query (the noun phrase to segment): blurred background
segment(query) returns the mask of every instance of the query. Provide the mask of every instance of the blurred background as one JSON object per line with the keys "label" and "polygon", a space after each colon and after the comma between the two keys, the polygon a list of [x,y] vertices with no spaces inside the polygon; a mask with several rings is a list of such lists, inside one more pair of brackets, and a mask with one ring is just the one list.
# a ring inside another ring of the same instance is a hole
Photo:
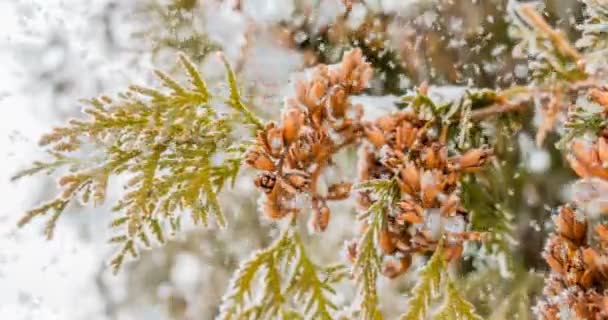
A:
{"label": "blurred background", "polygon": [[[526,59],[513,54],[514,43],[509,37],[509,9],[513,2],[498,0],[344,0],[0,0],[0,223],[0,319],[212,319],[229,278],[241,259],[272,241],[273,227],[256,213],[257,193],[247,178],[223,195],[230,226],[221,231],[190,227],[164,245],[144,252],[140,260],[128,262],[116,277],[106,265],[113,248],[107,244],[110,205],[93,208],[75,206],[60,220],[54,241],[44,241],[41,220],[23,229],[16,229],[16,221],[27,208],[53,195],[56,190],[52,177],[10,182],[10,176],[44,154],[37,147],[37,138],[52,127],[80,114],[79,99],[119,92],[129,84],[153,84],[152,70],[156,68],[175,73],[176,52],[183,51],[199,66],[212,86],[223,86],[223,69],[215,52],[223,51],[237,72],[242,89],[253,109],[267,120],[276,117],[295,75],[316,64],[337,62],[345,50],[358,45],[375,68],[373,87],[367,92],[369,105],[381,112],[395,107],[390,101],[425,81],[434,86],[459,90],[470,87],[502,88],[529,82]],[[565,201],[565,191],[559,186],[573,179],[555,149],[537,149],[533,143],[535,120],[530,114],[522,123],[523,131],[502,145],[513,163],[503,168],[504,177],[526,177],[511,184],[503,205],[515,218],[509,248],[515,254],[509,271],[498,263],[487,268],[512,274],[509,282],[488,275],[486,283],[470,283],[470,296],[484,316],[492,315],[492,303],[513,299],[521,307],[520,318],[530,318],[529,307],[543,282],[536,272],[546,268],[539,255],[548,230],[549,209]],[[309,238],[309,244],[319,262],[345,262],[334,254],[356,233],[352,206],[344,205],[333,214],[328,232]],[[576,25],[581,19],[581,4],[574,0],[553,0],[540,3],[547,19],[574,39],[578,36]],[[389,320],[403,310],[404,296],[412,284],[411,278],[391,282],[381,279],[382,307]],[[344,172],[354,172],[354,154],[343,156]],[[348,282],[338,304],[347,307],[352,295]],[[557,139],[549,135],[547,146]],[[119,194],[119,186],[109,192]]]}

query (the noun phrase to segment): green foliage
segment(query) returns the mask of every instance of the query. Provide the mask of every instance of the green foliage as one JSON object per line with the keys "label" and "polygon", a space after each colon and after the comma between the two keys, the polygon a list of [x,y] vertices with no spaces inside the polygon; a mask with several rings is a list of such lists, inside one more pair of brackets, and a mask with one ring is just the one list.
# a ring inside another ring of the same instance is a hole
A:
{"label": "green foliage", "polygon": [[571,46],[563,33],[554,29],[534,10],[530,4],[513,4],[514,9],[510,13],[511,22],[510,27],[510,35],[517,43],[513,54],[527,59],[532,78],[538,84],[543,84],[552,83],[556,81],[575,81],[585,79],[586,75],[580,63],[581,56]]}
{"label": "green foliage", "polygon": [[514,276],[508,280],[504,278],[499,270],[492,268],[486,268],[474,271],[455,280],[460,294],[474,304],[479,315],[486,319],[498,320],[519,319],[523,320],[532,319],[536,319],[531,309],[534,296],[540,293],[543,283],[543,278],[542,274],[519,267],[515,267],[513,271]]}
{"label": "green foliage", "polygon": [[595,134],[608,126],[608,120],[603,112],[603,107],[595,105],[590,105],[587,107],[573,106],[568,115],[568,119],[564,126],[565,127],[565,131],[557,145],[558,149],[565,149],[569,142],[574,138],[583,136],[586,134]]}
{"label": "green foliage", "polygon": [[[19,222],[20,227],[34,218],[52,213],[44,233],[51,238],[58,218],[70,202],[79,197],[85,204],[99,205],[106,199],[106,192],[110,177],[120,175],[127,177],[123,196],[113,208],[117,215],[110,227],[123,230],[109,241],[120,245],[121,249],[111,263],[115,271],[119,269],[127,253],[137,257],[136,241],[150,247],[149,233],[161,243],[165,240],[165,229],[178,230],[184,212],[190,212],[194,222],[207,225],[211,216],[221,228],[227,224],[216,194],[229,182],[233,182],[239,171],[246,145],[243,139],[236,139],[235,131],[244,125],[259,127],[260,121],[251,115],[241,101],[233,73],[226,63],[231,93],[227,108],[215,103],[201,75],[184,55],[180,55],[180,63],[189,79],[189,86],[183,86],[162,71],[155,72],[161,84],[161,90],[134,86],[114,100],[107,96],[87,101],[83,112],[89,117],[84,120],[71,120],[68,126],[55,129],[41,139],[41,145],[46,147],[52,160],[48,162],[35,162],[33,166],[15,175],[15,179],[41,172],[52,173],[60,168],[68,171],[59,179],[60,193],[56,198],[29,211]],[[85,152],[93,155],[84,158]]]}
{"label": "green foliage", "polygon": [[272,245],[255,253],[247,260],[242,263],[240,268],[234,274],[220,309],[219,319],[271,319],[280,314],[287,319],[311,318],[316,319],[332,319],[331,312],[337,308],[330,299],[335,292],[331,284],[342,280],[345,276],[345,267],[341,266],[322,267],[315,264],[307,255],[302,240],[292,224],[282,234]]}
{"label": "green foliage", "polygon": [[[524,196],[521,193],[526,172],[518,163],[521,161],[519,151],[515,142],[515,133],[521,129],[515,121],[508,117],[502,117],[486,123],[487,127],[491,126],[490,132],[485,132],[479,127],[475,127],[476,134],[487,136],[493,146],[495,159],[487,166],[482,171],[464,176],[461,180],[461,198],[463,207],[471,214],[471,230],[483,232],[488,235],[481,245],[481,250],[473,255],[474,263],[486,263],[485,258],[512,257],[514,246],[517,242],[515,238],[515,215]],[[505,266],[511,270],[512,266],[510,258]]]}
{"label": "green foliage", "polygon": [[378,299],[376,282],[381,269],[381,257],[378,251],[377,239],[384,223],[385,211],[394,204],[397,199],[399,193],[397,184],[395,180],[372,180],[358,185],[356,189],[361,190],[368,190],[377,195],[377,199],[366,212],[359,216],[361,220],[366,219],[368,223],[366,231],[361,237],[357,247],[357,256],[353,266],[353,271],[357,285],[359,304],[359,308],[363,319],[382,319],[382,315],[378,306]]}
{"label": "green foliage", "polygon": [[442,242],[441,240],[433,255],[419,274],[416,287],[413,290],[412,296],[408,302],[408,311],[399,318],[402,320],[414,320],[427,319],[431,314],[430,306],[433,301],[439,294],[443,283],[444,291],[443,289],[444,302],[438,311],[433,315],[433,319],[441,320],[446,319],[473,319],[477,320],[482,319],[476,312],[474,306],[463,297],[459,293],[454,284],[445,271],[446,265],[443,257]]}
{"label": "green foliage", "polygon": [[495,166],[490,167],[483,172],[473,175],[467,176],[461,180],[463,205],[472,215],[472,231],[488,232],[489,238],[482,244],[487,248],[489,253],[510,253],[512,245],[514,241],[512,233],[514,229],[513,222],[514,217],[508,204],[509,197],[507,188],[516,186],[503,185],[498,183],[505,183],[508,178],[505,174],[505,170],[499,166]]}
{"label": "green foliage", "polygon": [[454,319],[469,320],[481,320],[482,318],[476,314],[474,306],[462,297],[451,281],[447,281],[446,288],[446,296],[444,304],[438,313],[433,318],[437,320],[450,320]]}
{"label": "green foliage", "polygon": [[204,26],[204,18],[205,14],[202,9],[202,1],[194,0],[173,0],[169,1],[151,0],[147,0],[136,13],[141,19],[146,27],[133,35],[134,37],[143,39],[152,46],[151,53],[156,56],[167,49],[184,52],[196,62],[201,62],[212,52],[220,50],[220,45],[209,38],[208,34],[204,30],[200,30],[200,26]]}
{"label": "green foliage", "polygon": [[582,32],[582,36],[576,43],[577,47],[585,50],[587,54],[586,60],[593,64],[601,64],[602,68],[606,66],[605,58],[606,48],[608,48],[608,2],[601,0],[581,0],[585,5],[585,10],[586,20],[579,26]]}
{"label": "green foliage", "polygon": [[435,104],[435,102],[425,93],[420,90],[416,90],[414,93],[406,95],[402,98],[402,101],[405,105],[415,109],[422,119],[431,119],[444,113],[447,112],[448,108],[452,105],[452,103],[448,103],[440,105]]}
{"label": "green foliage", "polygon": [[400,320],[414,320],[425,319],[429,313],[429,308],[432,300],[438,295],[441,284],[442,277],[445,267],[445,263],[440,243],[435,251],[433,255],[424,268],[419,274],[416,287],[413,290],[412,296],[408,302],[408,309],[406,313],[401,316]]}

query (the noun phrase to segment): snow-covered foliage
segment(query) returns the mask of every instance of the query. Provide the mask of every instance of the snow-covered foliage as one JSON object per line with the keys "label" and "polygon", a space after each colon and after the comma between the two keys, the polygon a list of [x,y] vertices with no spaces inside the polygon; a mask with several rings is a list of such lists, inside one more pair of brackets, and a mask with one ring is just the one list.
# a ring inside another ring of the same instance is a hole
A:
{"label": "snow-covered foliage", "polygon": [[[608,317],[606,286],[608,279],[608,228],[605,223],[608,170],[608,93],[605,62],[608,4],[604,0],[489,1],[307,0],[141,0],[135,1],[17,0],[0,3],[0,16],[4,18],[2,65],[6,69],[0,99],[6,114],[0,121],[7,158],[1,173],[6,206],[0,212],[0,256],[0,318],[86,319],[421,319],[602,319]],[[38,230],[53,240],[41,247]],[[50,279],[47,286],[40,276],[39,269]],[[41,135],[39,150],[31,142]]]}

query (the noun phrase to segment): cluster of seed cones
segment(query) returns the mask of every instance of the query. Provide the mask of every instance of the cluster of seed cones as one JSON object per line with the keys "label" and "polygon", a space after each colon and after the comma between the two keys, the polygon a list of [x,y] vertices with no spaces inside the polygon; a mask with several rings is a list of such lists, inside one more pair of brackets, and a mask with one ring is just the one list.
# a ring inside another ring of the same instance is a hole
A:
{"label": "cluster of seed cones", "polygon": [[[608,319],[608,226],[597,221],[597,209],[604,211],[604,206],[577,206],[577,204],[585,204],[589,199],[575,199],[574,203],[560,207],[554,219],[556,230],[547,243],[543,255],[551,271],[545,281],[544,298],[537,304],[536,311],[543,319]],[[602,132],[594,142],[583,138],[577,138],[570,144],[567,159],[571,167],[582,179],[579,183],[596,186],[605,184],[608,174],[608,137]],[[608,94],[605,90],[593,89],[589,92],[591,99],[608,109]],[[593,196],[586,192],[577,196],[587,198]]]}
{"label": "cluster of seed cones", "polygon": [[[400,197],[396,206],[386,211],[385,224],[380,232],[378,242],[386,255],[398,258],[385,266],[385,276],[394,277],[409,269],[412,254],[434,251],[441,237],[445,235],[444,250],[447,260],[458,259],[461,255],[464,241],[470,239],[478,239],[480,234],[467,231],[469,216],[460,204],[458,193],[459,181],[463,173],[475,171],[482,167],[492,152],[486,147],[476,148],[459,155],[448,155],[447,136],[447,126],[442,126],[439,120],[421,120],[414,110],[408,109],[380,118],[373,123],[366,124],[364,129],[368,142],[362,145],[359,158],[359,181],[397,178],[400,190]],[[373,193],[364,192],[359,195],[359,204],[364,212],[375,201]],[[352,247],[350,252],[357,252]]]}
{"label": "cluster of seed cones", "polygon": [[556,231],[548,241],[543,255],[551,269],[551,273],[546,280],[544,291],[545,299],[538,304],[537,309],[538,314],[546,319],[608,319],[608,251],[608,226],[599,223],[595,228],[595,232],[588,232],[589,227],[585,214],[570,205],[565,205],[559,209],[559,213],[554,219],[556,226]]}
{"label": "cluster of seed cones", "polygon": [[262,199],[262,210],[270,219],[278,219],[300,211],[302,198],[310,197],[313,210],[311,223],[315,230],[322,231],[328,226],[330,212],[326,201],[345,199],[350,193],[350,183],[339,183],[331,185],[325,190],[318,190],[318,180],[324,168],[331,164],[332,156],[342,148],[357,141],[362,131],[361,118],[363,114],[362,106],[352,104],[349,99],[350,95],[362,92],[366,87],[372,75],[372,68],[365,61],[360,50],[356,49],[345,54],[341,62],[334,66],[319,65],[313,71],[310,78],[297,84],[295,96],[287,100],[279,124],[270,123],[258,135],[256,144],[248,152],[246,162],[251,166],[262,171],[255,180],[256,186],[264,191],[265,195]]}
{"label": "cluster of seed cones", "polygon": [[[447,126],[442,126],[440,119],[421,119],[413,109],[406,109],[370,122],[362,122],[363,108],[350,102],[349,96],[363,91],[371,76],[371,66],[364,61],[360,50],[356,49],[345,54],[341,63],[331,67],[323,65],[317,66],[308,80],[297,83],[295,97],[287,100],[279,124],[270,123],[258,135],[256,144],[248,151],[246,161],[249,165],[261,171],[255,179],[255,185],[264,192],[260,209],[271,219],[278,219],[301,211],[303,198],[310,198],[312,206],[311,225],[316,231],[323,231],[328,226],[330,211],[326,202],[348,198],[352,184],[344,182],[329,185],[326,190],[320,190],[318,180],[324,168],[332,164],[332,156],[343,147],[360,143],[359,170],[358,182],[397,178],[400,190],[400,198],[397,204],[386,211],[385,223],[379,236],[378,242],[385,255],[396,258],[386,265],[385,275],[395,277],[408,269],[413,254],[434,251],[441,237],[445,237],[444,250],[447,259],[456,259],[461,256],[464,240],[480,238],[478,233],[467,231],[469,216],[460,204],[458,193],[459,181],[463,173],[476,171],[483,166],[491,152],[487,147],[475,148],[461,154],[448,155]],[[376,200],[373,192],[359,193],[359,205],[364,212]],[[348,249],[354,259],[356,247]]]}

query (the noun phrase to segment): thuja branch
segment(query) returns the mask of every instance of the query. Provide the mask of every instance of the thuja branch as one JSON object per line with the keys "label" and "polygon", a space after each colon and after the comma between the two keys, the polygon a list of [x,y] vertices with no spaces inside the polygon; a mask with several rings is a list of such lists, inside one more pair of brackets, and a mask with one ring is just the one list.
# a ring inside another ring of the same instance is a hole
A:
{"label": "thuja branch", "polygon": [[[297,231],[293,220],[291,225],[287,227],[273,244],[253,254],[250,258],[243,262],[232,278],[229,288],[223,299],[218,319],[239,319],[255,317],[255,319],[270,319],[287,312],[316,319],[332,319],[331,312],[337,308],[330,298],[336,293],[331,285],[342,278],[333,275],[341,269],[337,268],[323,268],[314,263],[308,255],[303,242]],[[308,303],[290,310],[289,306],[303,296]],[[266,283],[262,287],[258,286],[256,280],[262,277]],[[327,277],[323,278],[320,273],[328,273]],[[262,297],[257,300],[249,297]]]}
{"label": "thuja branch", "polygon": [[255,126],[256,130],[263,130],[264,128],[262,121],[247,108],[242,101],[235,74],[225,56],[221,53],[218,55],[223,62],[226,68],[228,84],[230,89],[230,96],[228,100],[228,104],[238,111],[241,112],[247,121]]}
{"label": "thuja branch", "polygon": [[[110,177],[120,175],[128,177],[123,196],[113,208],[117,214],[110,226],[120,231],[110,241],[122,247],[111,263],[116,271],[121,265],[125,254],[137,255],[137,242],[150,246],[150,233],[160,242],[165,242],[164,229],[178,230],[185,212],[190,212],[194,222],[206,225],[212,216],[217,224],[223,227],[226,223],[217,196],[226,182],[233,182],[239,171],[248,141],[235,139],[234,130],[240,126],[261,127],[261,121],[252,115],[241,100],[234,75],[226,62],[230,92],[229,105],[232,109],[222,110],[221,105],[216,103],[202,76],[184,55],[179,55],[179,61],[190,83],[185,87],[160,70],[155,72],[161,84],[159,89],[134,86],[114,99],[105,96],[87,101],[84,111],[87,118],[71,120],[67,126],[54,129],[51,133],[42,137],[40,144],[47,148],[51,161],[35,163],[33,167],[16,174],[16,178],[43,172],[60,172],[64,175],[59,179],[60,193],[56,198],[29,211],[19,223],[20,227],[35,217],[52,213],[44,233],[50,238],[60,215],[74,199],[81,198],[84,203],[101,204],[105,199]],[[84,159],[79,155],[92,149],[95,155]],[[223,159],[212,163],[212,158]]]}
{"label": "thuja branch", "polygon": [[[483,108],[472,110],[470,116],[471,120],[478,121],[494,116],[504,114],[522,112],[533,107],[532,98],[535,96],[550,95],[554,93],[555,85],[539,85],[537,86],[531,85],[524,87],[513,87],[497,92],[493,102],[488,106]],[[590,89],[599,88],[602,86],[600,81],[592,77],[589,77],[584,80],[560,84],[561,88],[567,96],[575,96]]]}
{"label": "thuja branch", "polygon": [[569,41],[562,32],[553,29],[535,9],[533,5],[529,4],[522,4],[520,8],[519,12],[526,21],[528,23],[546,36],[553,44],[558,51],[565,56],[566,56],[573,60],[581,63],[578,67],[583,67],[581,59],[582,59],[582,55],[571,45]]}

